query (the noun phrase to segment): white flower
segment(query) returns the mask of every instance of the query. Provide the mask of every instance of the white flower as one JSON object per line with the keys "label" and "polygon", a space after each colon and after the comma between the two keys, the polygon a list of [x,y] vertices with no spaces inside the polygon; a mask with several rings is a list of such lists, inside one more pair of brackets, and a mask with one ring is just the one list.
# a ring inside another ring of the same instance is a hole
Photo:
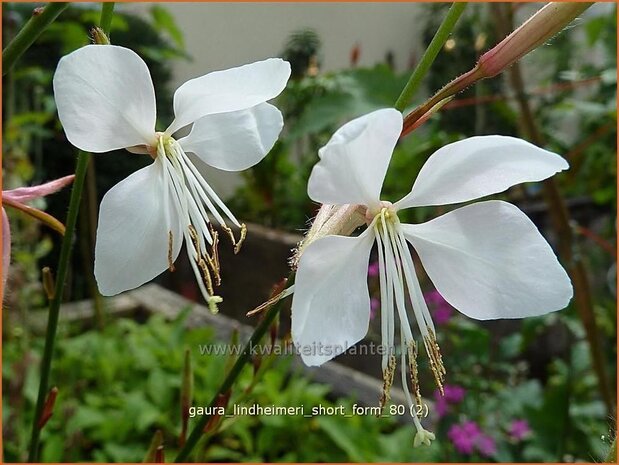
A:
{"label": "white flower", "polygon": [[[141,285],[174,265],[184,239],[193,268],[203,295],[212,307],[221,299],[213,295],[213,286],[219,279],[219,267],[216,250],[217,237],[207,218],[207,210],[231,237],[236,249],[240,246],[245,230],[207,183],[194,164],[194,159],[223,170],[236,171],[248,168],[259,162],[273,146],[283,126],[280,110],[265,102],[279,94],[284,88],[290,75],[290,64],[280,59],[270,59],[223,71],[214,72],[185,82],[174,93],[174,120],[164,132],[155,132],[156,112],[154,87],[147,66],[135,52],[123,47],[107,45],[89,45],[60,59],[53,83],[59,117],[69,141],[79,149],[99,153],[124,148],[134,153],[149,153],[154,160],[152,164],[134,173],[108,191],[101,203],[95,255],[95,275],[102,295],[113,295]],[[224,217],[241,229],[241,238],[237,243]],[[177,140],[172,137],[175,132],[192,124],[190,135]],[[209,255],[207,243],[214,248]],[[195,154],[196,158],[189,158],[188,152]]]}
{"label": "white flower", "polygon": [[[416,361],[417,347],[405,305],[406,295],[412,307],[412,314],[428,356],[438,386],[442,389],[444,370],[430,313],[424,300],[408,245],[413,246],[434,286],[449,303],[464,314],[475,319],[519,318],[543,314],[564,308],[572,297],[571,283],[552,250],[531,221],[515,206],[502,201],[487,201],[461,207],[423,224],[402,224],[398,218],[398,210],[413,207],[461,203],[500,192],[517,183],[542,180],[569,167],[563,158],[517,138],[497,136],[472,137],[443,147],[431,156],[421,170],[409,194],[394,204],[380,200],[380,193],[391,155],[402,130],[402,114],[393,109],[382,109],[361,117],[344,125],[319,152],[320,159],[310,175],[308,192],[311,199],[324,204],[357,204],[366,206],[367,229],[358,237],[329,236],[310,243],[300,257],[292,306],[292,337],[307,365],[320,365],[361,340],[367,334],[370,315],[370,299],[367,283],[368,262],[371,250],[376,242],[379,257],[384,387],[381,406],[387,401],[396,366],[394,333],[399,325],[402,383],[410,405],[420,404]],[[419,432],[416,443],[428,443],[433,436],[422,428],[417,417],[412,415]],[[412,395],[408,387],[407,372],[410,376]]]}

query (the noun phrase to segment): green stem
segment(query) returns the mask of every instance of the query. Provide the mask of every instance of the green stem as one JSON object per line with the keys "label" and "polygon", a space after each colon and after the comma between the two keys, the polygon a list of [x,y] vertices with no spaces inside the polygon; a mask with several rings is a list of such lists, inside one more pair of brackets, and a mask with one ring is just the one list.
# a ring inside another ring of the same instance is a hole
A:
{"label": "green stem", "polygon": [[113,14],[115,3],[113,2],[103,2],[102,6],[100,19],[99,26],[105,33],[109,37],[110,33]]}
{"label": "green stem", "polygon": [[[268,309],[263,319],[255,329],[239,357],[222,383],[210,402],[208,411],[213,410],[219,398],[230,390],[245,365],[250,361],[253,354],[252,348],[258,344],[267,331],[274,320],[281,310],[285,299],[281,299]],[[211,415],[203,415],[194,427],[185,444],[179,452],[174,462],[186,462],[189,455],[203,434],[206,426],[211,418]],[[294,271],[289,276],[286,286],[291,286],[294,281]]]}
{"label": "green stem", "polygon": [[468,4],[464,2],[453,3],[435,35],[420,60],[395,104],[395,108],[402,112],[410,102],[413,96],[418,89],[423,79],[427,73],[438,54],[443,47],[454,27],[467,5]]}
{"label": "green stem", "polygon": [[4,49],[2,53],[2,75],[4,75],[12,68],[15,63],[21,56],[34,42],[51,23],[68,7],[69,3],[65,2],[49,3],[39,14],[34,14],[17,35]]}
{"label": "green stem", "polygon": [[69,266],[73,240],[85,178],[90,157],[89,153],[79,151],[75,176],[71,194],[65,232],[62,242],[56,279],[55,294],[50,303],[44,350],[41,365],[41,371],[37,402],[34,415],[28,461],[33,462],[38,461],[38,449],[41,430],[38,425],[44,406],[49,387],[49,378],[59,316],[60,305],[62,300],[64,287]]}
{"label": "green stem", "polygon": [[609,451],[605,461],[607,463],[617,463],[617,441],[616,436],[612,443]]}
{"label": "green stem", "polygon": [[[55,293],[50,303],[43,356],[41,363],[41,370],[38,394],[33,421],[28,461],[33,463],[38,460],[40,434],[41,430],[38,425],[44,407],[49,385],[49,379],[61,303],[71,255],[75,228],[77,222],[83,190],[90,160],[90,153],[79,150],[77,160],[76,171],[70,198],[65,233],[62,241],[56,279]],[[101,22],[100,26],[105,32],[105,25],[109,26],[115,3],[104,3],[102,7]],[[3,51],[3,67],[5,57]],[[21,31],[16,38],[20,37]]]}

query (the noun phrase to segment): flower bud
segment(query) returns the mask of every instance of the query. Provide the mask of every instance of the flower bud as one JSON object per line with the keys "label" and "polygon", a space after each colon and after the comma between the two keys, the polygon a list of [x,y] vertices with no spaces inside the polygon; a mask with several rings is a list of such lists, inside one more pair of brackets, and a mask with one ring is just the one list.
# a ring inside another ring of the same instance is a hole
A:
{"label": "flower bud", "polygon": [[439,103],[460,92],[478,81],[496,76],[522,57],[552,38],[580,14],[592,5],[592,3],[582,3],[552,2],[543,7],[524,23],[489,51],[482,55],[475,67],[450,82],[441,89],[429,99],[406,116],[404,122],[402,136],[407,134],[420,125],[418,121],[427,115],[431,115],[431,110]]}
{"label": "flower bud", "polygon": [[478,66],[486,78],[493,77],[531,51],[542,45],[553,37],[584,11],[592,5],[592,3],[552,2],[543,7],[524,23],[493,48],[480,57]]}
{"label": "flower bud", "polygon": [[348,204],[339,206],[323,204],[320,209],[308,232],[295,250],[290,261],[291,268],[295,271],[303,250],[312,242],[320,238],[330,235],[341,235],[348,236],[357,228],[365,223],[365,206]]}
{"label": "flower bud", "polygon": [[94,27],[91,32],[93,41],[94,44],[101,45],[110,45],[110,41],[108,36],[107,35],[102,29],[98,27]]}

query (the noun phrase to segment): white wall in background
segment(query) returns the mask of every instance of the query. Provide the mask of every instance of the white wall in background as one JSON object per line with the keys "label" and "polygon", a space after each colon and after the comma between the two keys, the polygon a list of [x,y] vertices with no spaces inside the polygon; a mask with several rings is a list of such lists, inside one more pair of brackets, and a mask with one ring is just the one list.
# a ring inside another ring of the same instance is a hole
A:
{"label": "white wall in background", "polygon": [[[348,67],[350,51],[356,42],[361,45],[360,65],[365,66],[384,61],[385,54],[390,50],[394,52],[396,67],[400,70],[407,69],[411,53],[418,50],[420,5],[412,3],[378,3],[163,3],[173,15],[184,34],[188,53],[194,58],[193,62],[179,63],[175,70],[175,80],[181,83],[187,79],[213,70],[226,68],[276,55],[282,50],[287,39],[291,32],[307,27],[314,29],[319,35],[323,43],[322,58],[323,70],[334,70]],[[134,11],[145,12],[151,7],[150,3],[123,5]]]}
{"label": "white wall in background", "polygon": [[[359,66],[368,66],[384,61],[386,53],[391,50],[394,55],[396,67],[400,72],[408,68],[412,53],[419,55],[420,47],[418,38],[421,31],[419,14],[422,8],[414,3],[163,3],[169,12],[173,14],[179,27],[183,31],[187,51],[194,59],[190,62],[179,60],[174,65],[173,85],[177,86],[189,79],[211,71],[232,67],[277,55],[282,51],[290,33],[309,26],[318,33],[322,42],[321,69],[326,71],[349,68],[351,50],[357,42],[360,46]],[[205,170],[206,177],[221,196],[225,198],[233,193],[241,181],[239,174]],[[117,7],[146,15],[152,5],[148,3],[130,4],[119,3]]]}

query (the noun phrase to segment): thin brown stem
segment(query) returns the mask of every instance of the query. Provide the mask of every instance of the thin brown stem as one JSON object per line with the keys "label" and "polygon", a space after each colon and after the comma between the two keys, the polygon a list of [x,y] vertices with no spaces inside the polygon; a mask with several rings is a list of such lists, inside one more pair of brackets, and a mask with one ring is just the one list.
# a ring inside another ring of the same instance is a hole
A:
{"label": "thin brown stem", "polygon": [[[594,370],[598,379],[599,390],[609,415],[613,412],[614,402],[604,361],[604,354],[598,337],[599,333],[593,308],[591,292],[586,270],[583,263],[578,254],[572,253],[575,246],[573,231],[569,212],[555,180],[551,178],[544,181],[544,197],[548,206],[553,227],[557,233],[559,256],[566,267],[574,287],[574,296],[575,304],[584,327],[591,354]],[[531,141],[539,146],[545,146],[545,140],[537,124],[525,91],[525,84],[519,63],[515,62],[508,71],[509,83],[515,93],[520,113],[522,130]],[[508,30],[511,26],[511,18],[509,14],[502,14],[500,9],[496,8],[497,25]]]}

